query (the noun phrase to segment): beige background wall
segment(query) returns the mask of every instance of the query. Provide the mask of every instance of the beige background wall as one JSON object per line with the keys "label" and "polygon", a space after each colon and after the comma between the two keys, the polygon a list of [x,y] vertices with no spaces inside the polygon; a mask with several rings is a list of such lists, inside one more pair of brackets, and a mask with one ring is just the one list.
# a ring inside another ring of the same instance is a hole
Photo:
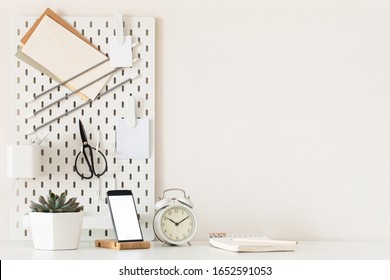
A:
{"label": "beige background wall", "polygon": [[6,176],[6,146],[9,142],[10,60],[10,23],[13,16],[39,16],[47,6],[63,16],[109,16],[118,11],[127,16],[154,16],[157,22],[156,55],[156,104],[157,120],[156,143],[156,181],[157,195],[165,187],[184,187],[193,199],[200,224],[196,238],[205,239],[210,231],[249,232],[262,232],[274,238],[286,238],[302,240],[353,239],[390,239],[390,2],[382,0],[339,1],[279,0],[154,1],[150,0],[76,1],[61,1],[1,0],[0,19],[0,83],[1,87],[0,120],[0,239],[9,239],[9,203],[11,191]]}

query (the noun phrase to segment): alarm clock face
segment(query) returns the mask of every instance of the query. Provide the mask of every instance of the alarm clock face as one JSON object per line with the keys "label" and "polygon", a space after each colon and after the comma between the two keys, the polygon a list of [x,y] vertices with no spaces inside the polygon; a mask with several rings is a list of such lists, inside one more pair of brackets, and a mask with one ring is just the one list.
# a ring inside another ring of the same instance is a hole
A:
{"label": "alarm clock face", "polygon": [[191,211],[184,207],[180,206],[166,208],[161,217],[161,230],[168,242],[175,244],[179,244],[187,242],[192,238],[195,232],[196,225],[196,221]]}

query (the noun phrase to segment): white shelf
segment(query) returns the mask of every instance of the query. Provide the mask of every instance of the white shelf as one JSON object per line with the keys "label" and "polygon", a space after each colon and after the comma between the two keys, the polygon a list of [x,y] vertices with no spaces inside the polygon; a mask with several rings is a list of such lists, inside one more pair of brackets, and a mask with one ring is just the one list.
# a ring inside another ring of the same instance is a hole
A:
{"label": "white shelf", "polygon": [[120,251],[102,248],[96,248],[93,242],[88,241],[80,243],[80,247],[76,250],[60,251],[49,251],[35,250],[31,241],[0,241],[0,259],[3,260],[69,260],[174,260],[172,259],[181,260],[390,260],[390,241],[301,241],[298,246],[295,252],[250,253],[238,253],[221,250],[210,246],[207,241],[196,241],[192,242],[192,246],[177,246],[173,247],[167,246],[162,247],[161,242],[152,242],[151,249],[135,250],[124,250]]}

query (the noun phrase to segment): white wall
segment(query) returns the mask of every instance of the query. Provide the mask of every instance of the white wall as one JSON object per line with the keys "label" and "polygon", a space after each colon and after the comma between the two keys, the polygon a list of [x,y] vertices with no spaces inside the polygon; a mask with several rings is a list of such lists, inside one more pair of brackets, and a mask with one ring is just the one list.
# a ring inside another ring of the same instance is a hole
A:
{"label": "white wall", "polygon": [[383,0],[326,0],[287,0],[151,1],[124,0],[120,1],[59,1],[1,0],[0,33],[2,37],[0,52],[0,80],[2,100],[0,104],[0,159],[0,239],[9,239],[8,224],[10,191],[5,173],[5,147],[9,140],[10,52],[10,20],[13,15],[40,15],[47,6],[64,16],[113,15],[117,10],[128,16],[154,16],[157,20],[157,82],[156,181],[158,195],[164,187],[184,187],[195,203],[200,225],[196,239],[206,239],[208,232],[217,231],[241,232],[263,232],[272,237],[303,240],[352,239],[390,239],[390,2]]}

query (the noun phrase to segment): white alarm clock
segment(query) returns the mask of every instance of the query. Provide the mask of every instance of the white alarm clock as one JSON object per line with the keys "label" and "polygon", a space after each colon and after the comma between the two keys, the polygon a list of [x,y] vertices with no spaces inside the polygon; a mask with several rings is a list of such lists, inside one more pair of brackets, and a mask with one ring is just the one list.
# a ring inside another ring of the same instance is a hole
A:
{"label": "white alarm clock", "polygon": [[[186,243],[190,245],[190,240],[194,237],[197,227],[197,223],[195,215],[193,211],[193,204],[187,196],[184,190],[176,188],[172,188],[164,190],[162,198],[155,204],[155,209],[156,211],[153,223],[154,232],[156,236],[163,244],[176,245],[181,245]],[[165,194],[171,191],[178,191],[183,192],[183,197],[179,198],[171,197],[172,198],[165,197]]]}

